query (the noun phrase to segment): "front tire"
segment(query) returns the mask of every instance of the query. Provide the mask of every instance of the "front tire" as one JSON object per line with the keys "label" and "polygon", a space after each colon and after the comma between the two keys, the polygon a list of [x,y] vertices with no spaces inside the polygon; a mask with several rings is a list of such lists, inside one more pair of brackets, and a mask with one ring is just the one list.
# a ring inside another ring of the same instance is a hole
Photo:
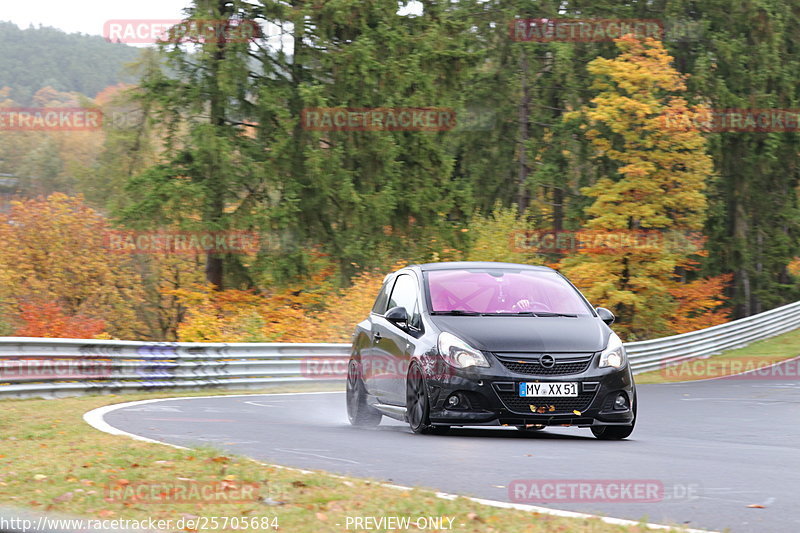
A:
{"label": "front tire", "polygon": [[382,414],[366,403],[366,389],[361,376],[360,370],[356,361],[351,360],[348,367],[348,373],[346,385],[346,399],[348,418],[352,426],[361,427],[373,427],[378,426],[382,418]]}
{"label": "front tire", "polygon": [[542,424],[531,424],[533,425],[524,426],[526,425],[516,426],[518,430],[524,433],[535,433],[543,430],[547,427]]}
{"label": "front tire", "polygon": [[600,440],[621,440],[627,438],[632,432],[634,428],[634,424],[621,426],[607,426],[591,427],[591,431],[596,438]]}
{"label": "front tire", "polygon": [[407,387],[406,417],[410,427],[413,432],[419,434],[443,434],[449,432],[449,426],[435,426],[431,424],[429,419],[430,407],[429,399],[427,391],[427,387],[424,376],[418,364],[415,363],[411,365],[407,378]]}
{"label": "front tire", "polygon": [[634,429],[637,415],[638,400],[634,391],[633,413],[634,419],[630,425],[618,426],[596,426],[591,427],[591,431],[596,438],[600,440],[620,440],[625,439],[630,436]]}

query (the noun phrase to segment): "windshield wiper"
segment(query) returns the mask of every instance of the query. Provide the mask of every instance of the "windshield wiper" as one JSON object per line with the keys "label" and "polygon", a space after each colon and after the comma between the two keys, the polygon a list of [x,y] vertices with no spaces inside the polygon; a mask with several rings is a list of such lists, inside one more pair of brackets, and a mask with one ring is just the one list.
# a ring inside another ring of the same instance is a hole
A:
{"label": "windshield wiper", "polygon": [[547,312],[539,311],[535,312],[529,311],[523,311],[519,312],[508,312],[486,313],[482,313],[481,316],[516,316],[539,317],[566,317],[575,318],[578,316],[575,314],[570,314]]}
{"label": "windshield wiper", "polygon": [[536,316],[535,313],[526,311],[524,312],[493,312],[481,313],[481,316]]}
{"label": "windshield wiper", "polygon": [[473,311],[469,311],[457,309],[456,310],[440,311],[433,311],[429,314],[434,315],[443,315],[464,316],[479,316],[480,313]]}

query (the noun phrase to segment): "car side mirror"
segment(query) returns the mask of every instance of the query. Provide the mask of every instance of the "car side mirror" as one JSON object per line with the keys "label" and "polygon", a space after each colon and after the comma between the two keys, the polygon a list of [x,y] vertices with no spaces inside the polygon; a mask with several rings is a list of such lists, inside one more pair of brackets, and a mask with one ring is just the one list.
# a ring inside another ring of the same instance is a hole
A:
{"label": "car side mirror", "polygon": [[384,316],[386,320],[390,322],[399,327],[406,327],[409,319],[407,311],[404,307],[400,306],[396,306],[386,311]]}
{"label": "car side mirror", "polygon": [[611,325],[615,320],[615,315],[609,310],[605,308],[601,307],[597,307],[596,310],[598,316],[602,321],[608,325]]}

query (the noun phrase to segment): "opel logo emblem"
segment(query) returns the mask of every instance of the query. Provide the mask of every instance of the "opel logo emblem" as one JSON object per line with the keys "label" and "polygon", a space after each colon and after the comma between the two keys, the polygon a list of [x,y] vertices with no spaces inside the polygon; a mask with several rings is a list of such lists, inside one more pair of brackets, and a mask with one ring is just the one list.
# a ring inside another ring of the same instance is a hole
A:
{"label": "opel logo emblem", "polygon": [[545,354],[541,356],[539,360],[539,364],[544,368],[549,368],[547,369],[554,367],[555,363],[555,360],[553,356],[548,354]]}

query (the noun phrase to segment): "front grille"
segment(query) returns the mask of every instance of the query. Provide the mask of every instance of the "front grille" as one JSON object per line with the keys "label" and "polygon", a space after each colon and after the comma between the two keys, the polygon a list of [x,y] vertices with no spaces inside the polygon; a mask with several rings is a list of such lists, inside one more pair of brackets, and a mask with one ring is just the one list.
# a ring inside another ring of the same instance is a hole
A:
{"label": "front grille", "polygon": [[[533,414],[532,406],[545,408],[545,412],[540,414],[558,415],[567,413],[572,414],[574,410],[582,411],[589,407],[596,393],[594,392],[582,392],[576,397],[519,397],[517,391],[496,391],[496,392],[503,403],[510,411],[528,414]],[[555,407],[551,412],[550,408],[551,406]]]}
{"label": "front grille", "polygon": [[550,368],[543,367],[539,362],[540,355],[536,354],[528,354],[494,353],[495,357],[507,368],[511,371],[516,373],[530,375],[541,375],[546,376],[575,374],[584,372],[588,368],[594,354],[568,355],[557,354],[553,355],[556,364]]}

